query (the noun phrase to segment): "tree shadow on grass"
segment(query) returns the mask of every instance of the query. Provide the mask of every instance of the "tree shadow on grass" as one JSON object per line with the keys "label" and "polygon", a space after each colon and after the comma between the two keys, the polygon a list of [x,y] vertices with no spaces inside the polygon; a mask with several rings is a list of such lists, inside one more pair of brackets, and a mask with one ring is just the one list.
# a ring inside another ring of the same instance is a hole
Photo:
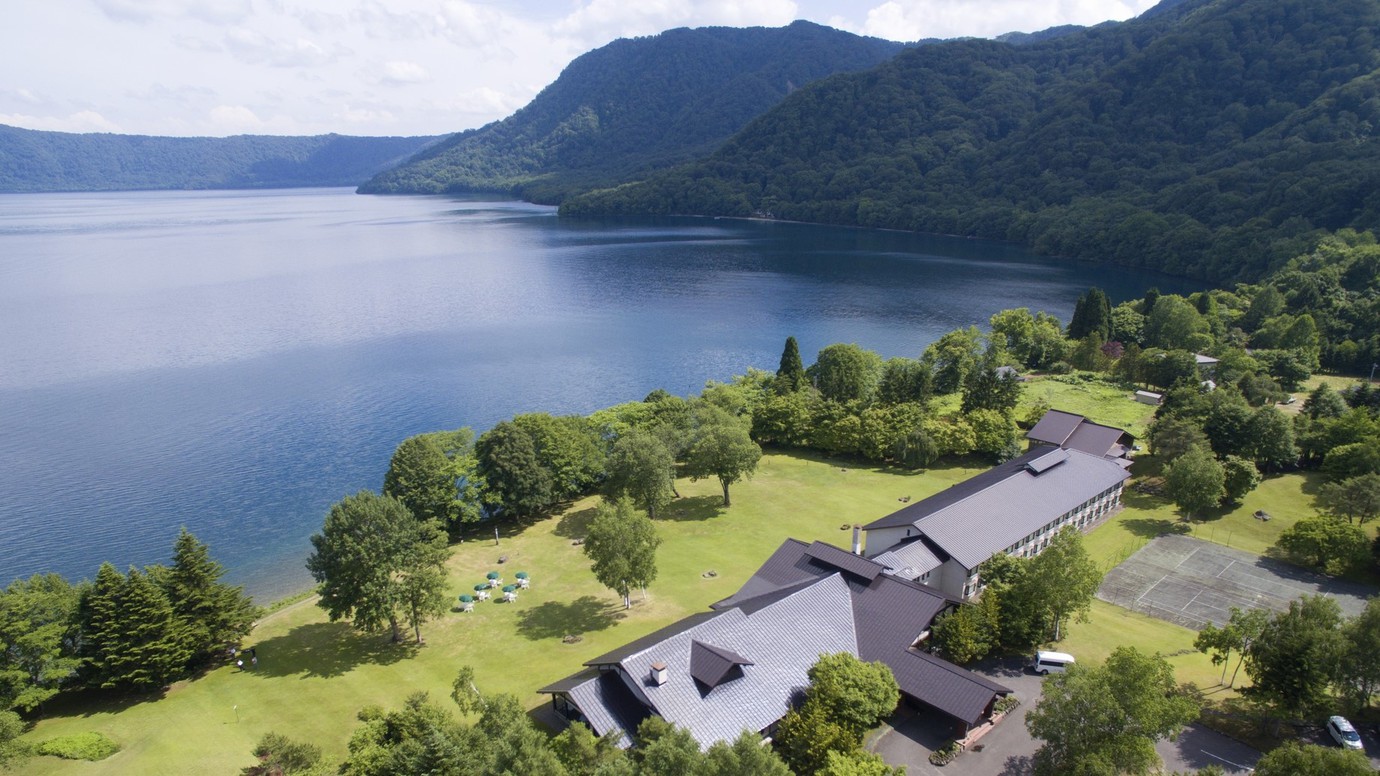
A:
{"label": "tree shadow on grass", "polygon": [[568,511],[562,515],[554,529],[555,535],[573,539],[582,539],[586,537],[590,524],[597,513],[597,507],[590,507],[576,511]]}
{"label": "tree shadow on grass", "polygon": [[1151,539],[1170,534],[1185,534],[1189,532],[1189,526],[1184,522],[1160,518],[1136,517],[1121,521],[1121,525],[1128,531],[1136,536]]}
{"label": "tree shadow on grass", "polygon": [[676,499],[658,514],[657,521],[702,521],[716,517],[724,512],[723,499],[721,495],[703,495]]}
{"label": "tree shadow on grass", "polygon": [[103,690],[96,689],[61,693],[44,704],[40,718],[54,718],[72,716],[90,717],[99,714],[114,714],[144,703],[161,700],[166,694],[167,688],[159,688],[146,692]]}
{"label": "tree shadow on grass", "polygon": [[245,649],[254,648],[259,664],[251,669],[246,661],[245,673],[272,676],[337,677],[363,664],[389,665],[415,656],[419,647],[411,640],[394,644],[388,635],[359,633],[345,622],[330,623],[311,623],[297,626],[286,634],[248,645]]}
{"label": "tree shadow on grass", "polygon": [[608,601],[587,595],[567,603],[549,601],[534,607],[521,610],[517,618],[517,632],[531,641],[588,633],[608,629],[626,616],[618,606]]}

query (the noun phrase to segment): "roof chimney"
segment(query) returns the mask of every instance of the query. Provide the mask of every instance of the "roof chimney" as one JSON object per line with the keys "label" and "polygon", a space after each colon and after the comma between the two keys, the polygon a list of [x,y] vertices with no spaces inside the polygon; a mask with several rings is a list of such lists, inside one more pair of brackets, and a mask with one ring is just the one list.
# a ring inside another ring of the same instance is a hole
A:
{"label": "roof chimney", "polygon": [[862,550],[861,527],[859,524],[854,524],[852,528],[853,533],[852,544],[852,550],[853,554],[861,556],[863,554]]}
{"label": "roof chimney", "polygon": [[651,664],[650,671],[650,678],[652,683],[657,686],[664,685],[668,680],[668,672],[666,664],[659,662]]}

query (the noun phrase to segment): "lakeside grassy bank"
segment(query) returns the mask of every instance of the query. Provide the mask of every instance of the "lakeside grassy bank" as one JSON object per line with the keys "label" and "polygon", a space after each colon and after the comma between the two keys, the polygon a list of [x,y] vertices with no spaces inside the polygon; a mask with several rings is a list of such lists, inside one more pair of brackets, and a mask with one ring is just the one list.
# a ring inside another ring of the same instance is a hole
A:
{"label": "lakeside grassy bank", "polygon": [[[979,460],[917,472],[779,451],[765,455],[755,479],[734,486],[732,509],[723,509],[717,481],[677,482],[681,496],[657,523],[664,539],[656,582],[628,608],[594,580],[579,545],[598,499],[585,499],[546,519],[501,527],[499,543],[481,530],[454,547],[449,563],[451,596],[467,592],[492,569],[509,579],[519,570],[531,574],[534,586],[511,604],[481,602],[472,613],[452,612],[424,628],[425,646],[392,645],[384,637],[359,635],[344,623],[329,623],[308,595],[275,605],[245,644],[256,648],[261,661],[254,672],[222,667],[171,688],[162,699],[72,697],[56,702],[26,739],[32,741],[95,730],[119,742],[123,751],[99,763],[79,763],[38,756],[23,765],[24,772],[37,774],[224,773],[252,764],[251,748],[265,732],[275,732],[320,745],[329,761],[342,759],[359,710],[370,703],[394,708],[416,690],[444,699],[459,665],[472,665],[482,691],[515,693],[530,710],[545,704],[535,690],[578,669],[583,661],[675,621],[731,593],[788,537],[848,545],[851,523],[871,521],[898,509],[902,498],[921,499],[988,468]],[[1095,601],[1088,623],[1074,623],[1058,647],[1095,663],[1126,642],[1169,656],[1180,681],[1194,681],[1216,701],[1235,694],[1215,687],[1220,670],[1192,647],[1194,631]],[[1196,537],[1262,553],[1284,529],[1312,513],[1316,474],[1296,473],[1268,478],[1242,505],[1187,528]],[[1127,490],[1124,510],[1086,537],[1086,547],[1104,570],[1113,567],[1153,538],[1182,524],[1175,508],[1162,498]],[[1109,413],[1130,410],[1148,415],[1152,408],[1109,396],[1084,408],[1093,420],[1112,423]],[[1084,384],[1049,380],[1035,383],[1057,408]],[[1275,517],[1266,524],[1251,515],[1262,507]]]}

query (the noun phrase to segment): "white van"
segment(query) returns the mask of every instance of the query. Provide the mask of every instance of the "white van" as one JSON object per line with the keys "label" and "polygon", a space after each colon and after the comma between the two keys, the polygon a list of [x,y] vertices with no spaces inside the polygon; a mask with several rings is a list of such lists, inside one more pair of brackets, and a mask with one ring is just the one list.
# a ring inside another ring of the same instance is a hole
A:
{"label": "white van", "polygon": [[1065,653],[1046,651],[1037,651],[1031,666],[1035,673],[1045,675],[1054,672],[1064,672],[1068,667],[1076,662],[1074,657]]}

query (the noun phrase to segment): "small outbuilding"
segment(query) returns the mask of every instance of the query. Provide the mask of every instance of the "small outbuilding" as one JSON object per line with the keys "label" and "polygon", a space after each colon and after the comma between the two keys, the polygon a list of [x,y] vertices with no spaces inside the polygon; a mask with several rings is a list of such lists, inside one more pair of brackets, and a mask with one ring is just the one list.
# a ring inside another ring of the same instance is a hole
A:
{"label": "small outbuilding", "polygon": [[1159,406],[1162,402],[1163,398],[1162,394],[1143,390],[1137,390],[1133,398],[1138,402],[1153,406]]}

